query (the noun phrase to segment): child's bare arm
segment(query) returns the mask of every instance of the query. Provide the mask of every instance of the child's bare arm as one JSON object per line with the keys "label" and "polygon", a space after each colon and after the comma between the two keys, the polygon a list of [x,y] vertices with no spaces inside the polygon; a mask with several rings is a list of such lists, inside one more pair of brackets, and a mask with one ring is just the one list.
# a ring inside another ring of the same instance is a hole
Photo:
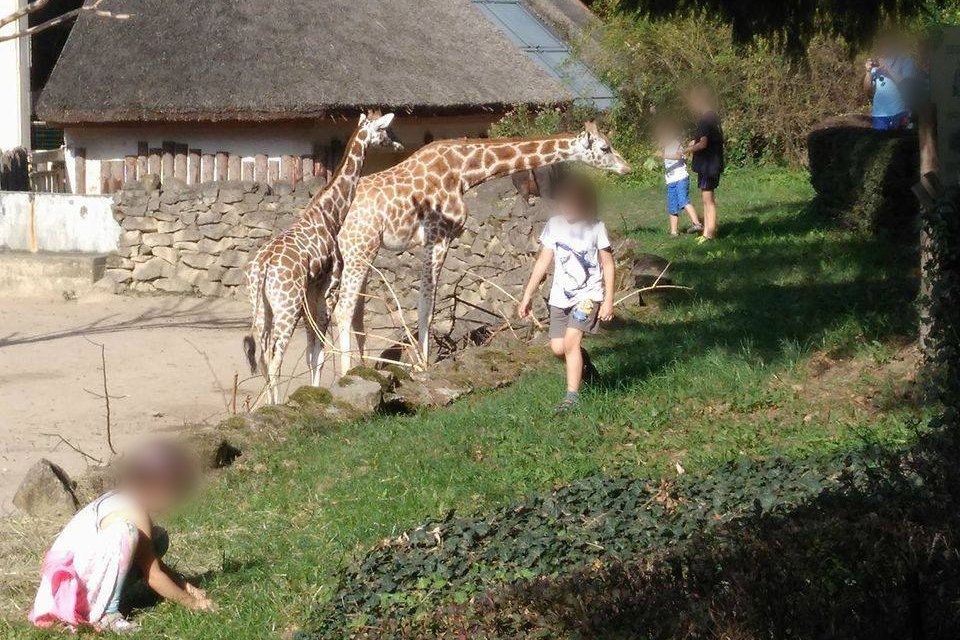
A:
{"label": "child's bare arm", "polygon": [[600,261],[602,270],[604,289],[604,298],[599,311],[599,316],[600,320],[605,322],[611,320],[614,315],[615,273],[615,262],[612,251],[608,248],[600,250]]}
{"label": "child's bare arm", "polygon": [[519,305],[517,310],[519,317],[524,318],[529,315],[532,305],[532,299],[535,292],[546,276],[554,257],[552,248],[547,247],[542,247],[534,266],[531,275],[525,288],[523,297]]}
{"label": "child's bare arm", "polygon": [[687,147],[685,151],[688,154],[697,152],[705,149],[708,147],[709,141],[705,135],[699,138],[692,140],[690,144]]}
{"label": "child's bare arm", "polygon": [[[213,603],[205,597],[202,591],[195,589],[172,571],[156,556],[151,536],[152,524],[146,514],[136,514],[134,522],[139,531],[139,538],[136,554],[136,562],[142,573],[149,587],[164,599],[173,601],[188,608],[210,610],[214,608]],[[196,596],[202,593],[202,597]],[[195,591],[196,595],[190,591]]]}

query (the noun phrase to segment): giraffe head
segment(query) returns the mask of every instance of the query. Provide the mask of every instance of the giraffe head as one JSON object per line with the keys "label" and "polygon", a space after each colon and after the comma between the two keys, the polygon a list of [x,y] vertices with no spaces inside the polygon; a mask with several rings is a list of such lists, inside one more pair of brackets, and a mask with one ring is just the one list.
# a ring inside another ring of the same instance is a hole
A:
{"label": "giraffe head", "polygon": [[392,112],[382,116],[379,110],[373,110],[366,114],[361,114],[358,126],[361,132],[364,132],[368,136],[367,140],[369,146],[374,146],[385,147],[395,151],[403,151],[404,147],[395,136],[390,126],[395,117]]}
{"label": "giraffe head", "polygon": [[631,167],[613,147],[606,136],[599,131],[595,122],[589,120],[584,126],[583,130],[576,138],[573,144],[574,158],[598,169],[615,173],[619,175],[625,175],[631,171]]}

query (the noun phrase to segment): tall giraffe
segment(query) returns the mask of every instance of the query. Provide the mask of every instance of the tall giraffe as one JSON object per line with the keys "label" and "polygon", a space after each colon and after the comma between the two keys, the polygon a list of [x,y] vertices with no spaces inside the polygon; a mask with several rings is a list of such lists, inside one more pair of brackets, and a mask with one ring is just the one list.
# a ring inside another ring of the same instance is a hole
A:
{"label": "tall giraffe", "polygon": [[375,145],[402,149],[388,128],[395,115],[360,115],[359,124],[345,150],[343,158],[329,183],[315,196],[292,226],[261,247],[245,268],[253,317],[251,334],[244,338],[244,347],[252,372],[257,370],[255,335],[259,337],[261,371],[267,379],[270,403],[279,403],[278,378],[284,352],[304,310],[310,314],[307,324],[307,358],[313,385],[318,385],[324,356],[320,344],[329,322],[328,308],[337,290],[342,262],[335,237],[354,198],[368,148]]}
{"label": "tall giraffe", "polygon": [[597,168],[623,175],[631,169],[593,122],[588,122],[580,133],[528,139],[468,139],[439,141],[425,146],[398,165],[362,179],[338,237],[344,263],[339,299],[334,312],[342,372],[350,369],[353,337],[358,343],[358,353],[363,354],[363,309],[360,300],[371,265],[381,246],[400,251],[422,245],[424,249],[424,263],[418,305],[418,349],[425,362],[429,353],[429,330],[435,304],[436,286],[450,243],[461,234],[467,217],[464,195],[467,191],[493,178],[568,161],[579,161]]}

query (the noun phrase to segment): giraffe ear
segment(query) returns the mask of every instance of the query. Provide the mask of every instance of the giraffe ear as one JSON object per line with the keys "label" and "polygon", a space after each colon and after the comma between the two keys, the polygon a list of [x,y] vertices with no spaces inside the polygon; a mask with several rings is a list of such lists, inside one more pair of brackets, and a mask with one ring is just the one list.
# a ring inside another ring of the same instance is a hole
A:
{"label": "giraffe ear", "polygon": [[394,119],[395,114],[389,113],[380,117],[373,122],[373,127],[380,130],[388,128]]}
{"label": "giraffe ear", "polygon": [[587,135],[588,142],[594,138],[600,136],[600,133],[596,123],[594,120],[588,120],[584,125],[584,130]]}
{"label": "giraffe ear", "polygon": [[359,120],[359,126],[363,126],[364,125],[368,122],[368,118],[366,114],[361,112]]}

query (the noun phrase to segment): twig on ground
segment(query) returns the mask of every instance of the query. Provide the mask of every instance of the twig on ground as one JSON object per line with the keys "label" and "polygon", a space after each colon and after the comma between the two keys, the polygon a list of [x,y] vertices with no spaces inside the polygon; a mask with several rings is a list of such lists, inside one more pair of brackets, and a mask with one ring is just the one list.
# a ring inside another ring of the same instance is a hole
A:
{"label": "twig on ground", "polygon": [[[412,350],[413,354],[412,360],[422,368],[426,368],[427,364],[420,352],[419,343],[403,316],[403,307],[395,290],[385,277],[382,271],[371,262],[367,260],[367,265],[371,269],[380,277],[388,291],[393,298],[396,308],[396,315],[411,345],[416,345]],[[393,314],[391,309],[391,315]]]}

